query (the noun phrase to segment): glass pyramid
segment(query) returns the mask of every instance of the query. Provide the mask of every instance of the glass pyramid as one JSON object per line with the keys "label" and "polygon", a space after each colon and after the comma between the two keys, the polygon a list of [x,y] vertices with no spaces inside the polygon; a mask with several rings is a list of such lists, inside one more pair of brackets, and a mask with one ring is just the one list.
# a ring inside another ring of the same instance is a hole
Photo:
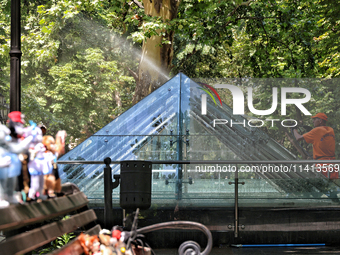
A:
{"label": "glass pyramid", "polygon": [[[189,206],[225,206],[232,205],[234,201],[234,185],[229,185],[230,180],[235,179],[235,164],[218,164],[219,161],[239,161],[241,166],[243,161],[248,160],[264,161],[269,160],[294,160],[298,158],[265,133],[262,129],[241,125],[212,127],[215,119],[233,120],[241,124],[247,119],[239,115],[233,115],[232,109],[224,103],[220,106],[215,104],[211,98],[207,96],[207,104],[208,114],[202,115],[201,97],[206,93],[201,86],[180,72],[165,84],[125,112],[82,143],[59,159],[59,161],[71,161],[78,160],[102,162],[102,164],[59,164],[59,173],[63,183],[68,182],[75,183],[88,197],[92,205],[102,206],[104,195],[103,171],[105,166],[103,162],[104,158],[110,157],[112,161],[137,160],[164,161],[159,164],[153,164],[152,197],[152,203],[163,206],[171,206],[178,204]],[[246,184],[239,187],[239,193],[240,203],[252,205],[257,201],[263,205],[291,199],[299,199],[300,204],[310,203],[310,199],[320,198],[326,193],[336,189],[335,185],[316,173],[298,172],[262,172],[253,173],[243,172],[238,174],[240,179],[245,179]],[[172,164],[176,160],[208,161],[201,164]],[[119,205],[119,187],[113,191],[114,204]],[[118,174],[120,170],[120,164],[112,164],[113,174]]]}

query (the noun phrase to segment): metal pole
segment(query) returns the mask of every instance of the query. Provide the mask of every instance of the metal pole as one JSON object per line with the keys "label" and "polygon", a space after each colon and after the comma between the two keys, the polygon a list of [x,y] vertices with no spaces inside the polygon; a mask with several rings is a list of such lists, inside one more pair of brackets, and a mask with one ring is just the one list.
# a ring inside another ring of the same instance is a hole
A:
{"label": "metal pole", "polygon": [[235,215],[234,232],[234,237],[237,238],[238,236],[238,165],[236,165],[235,180]]}
{"label": "metal pole", "polygon": [[106,228],[110,229],[112,226],[111,216],[112,214],[112,176],[110,164],[111,163],[111,159],[109,158],[105,158],[103,162],[107,165],[104,169],[104,224],[104,228]]}
{"label": "metal pole", "polygon": [[[177,160],[180,161],[183,159],[182,152],[183,154],[182,139],[182,126],[183,128],[182,121],[182,107],[181,109],[182,101],[182,96],[181,98],[182,92],[182,85],[181,87],[182,79],[182,74],[180,74],[180,83],[179,96],[178,101],[179,99],[178,108],[179,108],[177,122],[177,149]],[[182,164],[178,164],[177,170],[176,187],[176,200],[181,200],[182,198],[182,180],[183,176],[182,171],[183,166]]]}
{"label": "metal pole", "polygon": [[21,19],[20,10],[20,0],[11,0],[11,49],[9,53],[10,57],[10,112],[15,111],[21,111],[21,54],[22,56],[21,47],[21,27],[20,23]]}

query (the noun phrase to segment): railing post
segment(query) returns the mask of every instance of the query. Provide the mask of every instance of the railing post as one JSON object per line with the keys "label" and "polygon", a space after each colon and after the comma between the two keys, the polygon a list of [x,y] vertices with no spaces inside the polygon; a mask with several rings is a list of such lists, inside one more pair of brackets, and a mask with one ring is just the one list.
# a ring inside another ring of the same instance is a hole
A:
{"label": "railing post", "polygon": [[106,166],[104,169],[104,223],[104,227],[108,229],[112,228],[113,224],[113,215],[112,208],[113,210],[112,199],[112,193],[113,189],[117,188],[119,184],[120,175],[114,175],[115,182],[112,182],[112,170],[110,166],[111,162],[112,162],[110,158],[108,157],[104,159],[104,162]]}
{"label": "railing post", "polygon": [[234,187],[235,191],[235,215],[234,232],[234,237],[237,238],[238,236],[238,183],[239,185],[238,180],[238,165],[236,165],[235,180],[235,189]]}
{"label": "railing post", "polygon": [[[229,185],[233,184],[235,185],[234,190],[235,195],[234,216],[234,237],[237,238],[238,236],[239,226],[238,228],[239,221],[238,223],[239,218],[238,213],[238,185],[240,184],[244,185],[246,183],[244,182],[239,182],[238,179],[238,166],[236,163],[235,180],[234,182],[229,182]],[[230,228],[232,227],[230,224]]]}
{"label": "railing post", "polygon": [[112,174],[110,165],[111,161],[112,160],[108,157],[104,159],[104,164],[105,162],[106,166],[104,169],[104,222],[105,228],[109,229],[112,227],[113,221],[111,215],[112,217]]}

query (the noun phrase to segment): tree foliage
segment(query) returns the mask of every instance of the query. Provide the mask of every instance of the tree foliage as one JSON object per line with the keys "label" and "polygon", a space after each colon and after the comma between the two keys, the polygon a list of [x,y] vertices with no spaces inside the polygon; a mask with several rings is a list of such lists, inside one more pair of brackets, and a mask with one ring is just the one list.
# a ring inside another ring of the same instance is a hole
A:
{"label": "tree foliage", "polygon": [[[329,124],[335,128],[339,128],[336,121],[340,116],[337,97],[339,89],[335,82],[326,82],[330,79],[339,77],[340,72],[339,55],[339,8],[336,1],[328,0],[268,0],[231,1],[209,0],[182,0],[171,19],[146,13],[142,2],[135,0],[100,1],[80,0],[62,0],[54,1],[40,0],[38,1],[22,1],[22,110],[28,118],[45,124],[52,135],[59,129],[65,129],[73,139],[78,138],[82,140],[96,131],[131,106],[140,85],[138,72],[142,46],[150,37],[161,37],[161,43],[155,47],[168,47],[172,51],[169,64],[170,76],[181,70],[190,77],[195,78],[283,78],[319,78],[319,82],[307,85],[314,97],[308,106],[313,114],[320,111],[328,114],[331,120]],[[10,5],[10,0],[1,0],[0,5],[2,11],[0,15],[0,78],[1,94],[9,95]],[[254,106],[264,109],[270,108],[271,89],[267,86],[257,88],[256,97],[263,100],[254,101]],[[284,145],[288,143],[286,131],[268,127],[268,132]],[[293,118],[308,124],[308,117],[304,116],[296,109],[290,109],[288,118]],[[154,0],[151,7],[161,9],[169,2],[172,9],[171,1]],[[278,117],[281,112],[275,112],[272,117]]]}

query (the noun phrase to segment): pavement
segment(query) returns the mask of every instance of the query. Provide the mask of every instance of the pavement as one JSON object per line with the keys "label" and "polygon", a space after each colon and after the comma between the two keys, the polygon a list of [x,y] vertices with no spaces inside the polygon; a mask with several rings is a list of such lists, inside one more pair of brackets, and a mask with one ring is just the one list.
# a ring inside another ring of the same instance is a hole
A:
{"label": "pavement", "polygon": [[[228,255],[271,255],[275,254],[282,255],[300,255],[304,254],[313,255],[321,255],[336,254],[340,254],[340,246],[312,246],[310,247],[267,247],[247,248],[243,247],[241,248],[229,247],[213,248],[209,255],[223,255],[221,254]],[[177,249],[156,249],[154,251],[156,255],[177,255]]]}

